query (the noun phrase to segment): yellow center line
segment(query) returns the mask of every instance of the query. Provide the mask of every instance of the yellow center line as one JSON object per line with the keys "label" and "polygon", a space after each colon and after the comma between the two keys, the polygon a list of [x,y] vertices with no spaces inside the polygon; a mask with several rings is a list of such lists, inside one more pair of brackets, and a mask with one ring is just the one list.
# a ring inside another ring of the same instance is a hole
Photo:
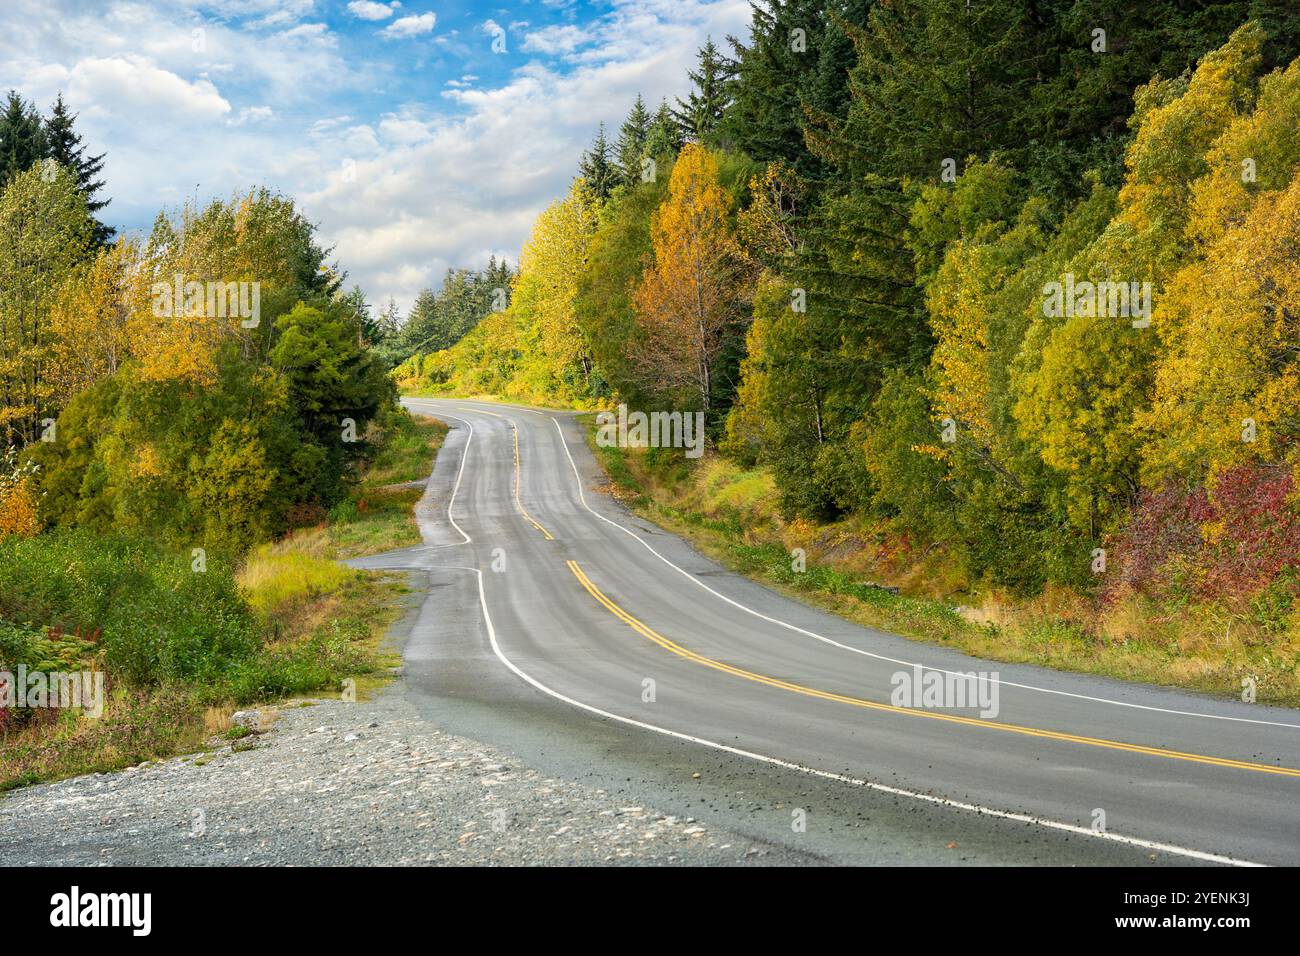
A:
{"label": "yellow center line", "polygon": [[820,690],[760,674],[717,661],[690,650],[661,635],[625,611],[602,593],[591,581],[575,561],[569,560],[567,564],[582,585],[598,602],[635,631],[667,650],[690,661],[752,681],[795,693],[863,708],[922,718],[938,720],[981,728],[1178,760],[1291,777],[1300,777],[1300,769],[1296,769],[1162,749],[1129,743],[1003,723],[928,710],[901,707]]}
{"label": "yellow center line", "polygon": [[515,477],[515,503],[520,512],[535,528],[543,534],[546,540],[555,540],[550,532],[531,516],[524,507],[520,498],[521,476],[521,464],[517,426],[511,421],[511,425],[514,435]]}

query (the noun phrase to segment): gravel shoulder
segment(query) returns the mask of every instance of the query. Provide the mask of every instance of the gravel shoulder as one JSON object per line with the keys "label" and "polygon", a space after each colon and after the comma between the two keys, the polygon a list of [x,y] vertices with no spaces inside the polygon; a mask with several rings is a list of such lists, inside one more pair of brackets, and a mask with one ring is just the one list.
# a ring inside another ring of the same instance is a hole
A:
{"label": "gravel shoulder", "polygon": [[438,730],[405,700],[398,683],[359,703],[330,700],[294,702],[238,716],[257,731],[237,741],[213,741],[215,750],[137,766],[118,773],[89,775],[14,791],[0,799],[0,863],[12,866],[73,865],[693,865],[808,864],[816,859],[644,806],[630,806],[601,789],[544,775],[497,748]]}

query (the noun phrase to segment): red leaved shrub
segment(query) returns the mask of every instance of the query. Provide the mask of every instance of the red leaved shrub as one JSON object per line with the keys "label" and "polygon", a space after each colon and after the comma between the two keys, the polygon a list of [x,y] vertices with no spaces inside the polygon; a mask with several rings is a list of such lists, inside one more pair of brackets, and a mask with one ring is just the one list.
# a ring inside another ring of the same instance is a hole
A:
{"label": "red leaved shrub", "polygon": [[1174,485],[1144,493],[1127,529],[1108,544],[1117,573],[1111,578],[1102,598],[1107,602],[1130,589],[1161,597],[1178,590],[1206,600],[1256,594],[1286,569],[1300,566],[1300,512],[1292,502],[1293,480],[1288,469],[1248,464],[1223,471],[1210,491],[1198,486]]}

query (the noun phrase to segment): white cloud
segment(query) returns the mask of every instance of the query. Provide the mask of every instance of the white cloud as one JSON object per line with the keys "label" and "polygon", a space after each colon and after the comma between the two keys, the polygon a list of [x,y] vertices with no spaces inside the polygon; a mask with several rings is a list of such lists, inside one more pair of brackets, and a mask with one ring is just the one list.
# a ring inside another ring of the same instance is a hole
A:
{"label": "white cloud", "polygon": [[174,73],[158,67],[144,57],[129,54],[121,57],[91,58],[78,61],[63,81],[69,101],[76,103],[82,113],[91,113],[111,111],[153,123],[167,122],[167,117],[181,116],[199,120],[221,117],[230,112],[232,106],[209,80],[188,81]]}
{"label": "white cloud", "polygon": [[310,23],[299,25],[281,33],[280,37],[309,44],[316,44],[329,47],[336,47],[338,42],[337,37],[330,33],[328,26],[323,23]]}
{"label": "white cloud", "polygon": [[[459,41],[433,49],[448,60],[434,82],[455,76],[431,101],[398,82],[406,65],[394,57],[371,61],[348,54],[350,34],[303,20],[344,4],[293,3],[298,20],[272,31],[208,17],[264,17],[291,6],[267,0],[121,0],[93,11],[81,0],[0,0],[0,26],[8,41],[0,53],[0,70],[22,94],[45,106],[63,89],[91,153],[105,152],[109,222],[146,230],[159,208],[191,198],[223,197],[261,183],[283,190],[320,226],[320,241],[375,303],[392,296],[406,309],[423,286],[436,285],[447,266],[481,266],[492,253],[515,260],[538,212],[566,190],[599,121],[616,128],[639,91],[653,109],[663,97],[682,94],[704,36],[747,35],[749,0],[613,0],[604,16],[581,26],[582,42],[571,32],[538,33],[560,53],[544,54],[522,34],[519,46],[530,55],[490,59],[515,67],[505,80],[480,68],[485,51],[466,26]],[[206,52],[192,50],[191,29],[205,29]],[[454,35],[445,28],[433,40]],[[490,35],[497,21],[481,26]]]}
{"label": "white cloud", "polygon": [[274,111],[268,106],[262,106],[246,107],[241,109],[238,116],[235,120],[230,121],[231,124],[236,126],[251,122],[255,123],[270,119],[274,117]]}
{"label": "white cloud", "polygon": [[587,32],[573,25],[561,25],[548,27],[529,32],[525,37],[522,47],[524,51],[541,53],[548,55],[571,53],[577,47],[591,42],[592,38]]}
{"label": "white cloud", "polygon": [[431,12],[399,18],[380,32],[383,36],[393,38],[407,38],[431,33],[436,23],[436,15]]}
{"label": "white cloud", "polygon": [[376,2],[372,0],[351,0],[347,6],[348,10],[359,19],[370,21],[380,21],[392,16],[394,11],[401,6],[400,2],[394,2],[387,4]]}

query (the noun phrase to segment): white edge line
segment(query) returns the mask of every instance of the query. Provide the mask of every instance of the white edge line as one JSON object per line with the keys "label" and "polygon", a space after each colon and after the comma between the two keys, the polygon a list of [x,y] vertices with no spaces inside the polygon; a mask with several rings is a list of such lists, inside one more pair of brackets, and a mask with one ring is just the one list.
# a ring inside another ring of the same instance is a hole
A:
{"label": "white edge line", "polygon": [[[766,621],[846,651],[890,663],[969,678],[972,673],[952,671],[925,664],[897,659],[845,644],[790,623],[771,617],[749,607],[715,590],[688,571],[672,562],[636,533],[592,509],[585,500],[581,477],[557,419],[552,418],[574,473],[580,501],[585,509],[598,518],[632,537],[663,562],[706,591],[723,601],[747,613]],[[1300,730],[1300,725],[1284,722],[1175,710],[1018,683],[977,674],[977,679],[1021,689],[1106,704],[1180,716],[1187,716]]]}
{"label": "white edge line", "polygon": [[442,413],[447,417],[465,424],[469,430],[465,444],[462,450],[462,456],[456,479],[447,507],[447,516],[450,523],[465,540],[459,544],[467,544],[472,542],[471,538],[455,520],[452,511],[461,482],[474,432],[473,424],[466,419]]}
{"label": "white edge line", "polygon": [[[541,692],[572,706],[624,724],[786,769],[895,796],[910,798],[935,805],[1043,827],[1208,862],[1239,867],[1260,867],[1265,865],[1196,850],[1084,827],[1029,815],[1010,812],[921,793],[818,769],[709,740],[612,713],[561,694],[526,673],[506,657],[500,648],[487,604],[482,571],[477,568],[457,566],[441,566],[450,569],[470,571],[476,576],[481,608],[491,647],[497,659],[518,677]],[[688,573],[674,565],[629,530],[601,516],[588,506],[582,492],[580,476],[557,420],[552,418],[577,479],[580,499],[587,510],[635,538],[668,564],[690,577]],[[448,506],[448,519],[468,543],[473,539],[453,520],[452,510],[473,435],[473,425],[468,420],[447,416],[466,423],[469,431],[455,485]],[[730,603],[736,603],[722,595],[717,595]]]}
{"label": "white edge line", "polygon": [[547,695],[571,706],[623,724],[785,769],[894,796],[910,798],[934,805],[1109,841],[1142,849],[1172,854],[1200,861],[1239,867],[1261,867],[1265,865],[1178,846],[1102,831],[1025,814],[999,810],[904,789],[810,767],[673,730],[610,712],[567,696],[549,687],[525,672],[505,656],[500,647],[488,608],[481,569],[471,567],[441,566],[446,569],[469,571],[476,575],[481,608],[491,647],[498,660],[520,679]]}

